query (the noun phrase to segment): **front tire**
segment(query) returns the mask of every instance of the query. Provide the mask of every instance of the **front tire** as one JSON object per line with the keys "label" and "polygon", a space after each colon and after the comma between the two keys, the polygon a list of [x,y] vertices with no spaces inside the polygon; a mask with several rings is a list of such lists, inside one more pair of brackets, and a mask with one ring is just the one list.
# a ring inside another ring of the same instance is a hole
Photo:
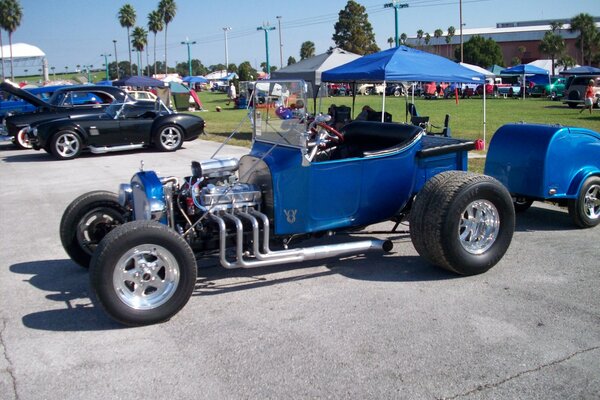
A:
{"label": "front tire", "polygon": [[585,180],[579,193],[577,198],[568,202],[568,208],[569,214],[576,225],[581,228],[589,228],[597,226],[600,222],[600,177],[593,176]]}
{"label": "front tire", "polygon": [[57,158],[62,160],[73,159],[77,157],[81,152],[83,146],[83,142],[80,136],[76,132],[69,130],[64,130],[55,134],[51,141],[50,149],[52,154]]}
{"label": "front tire", "polygon": [[515,225],[515,215],[511,196],[503,185],[492,177],[460,171],[449,171],[438,174],[429,180],[418,195],[410,213],[410,228],[411,238],[417,252],[429,262],[443,268],[462,275],[473,275],[485,272],[495,265],[504,255],[512,239]]}
{"label": "front tire", "polygon": [[117,194],[106,191],[92,191],[77,197],[64,211],[60,224],[60,235],[62,246],[73,261],[84,268],[88,268],[93,254],[101,240],[115,227],[124,223],[126,210],[119,204]]}
{"label": "front tire", "polygon": [[27,136],[27,129],[29,128],[23,128],[16,134],[14,142],[16,146],[20,149],[32,149],[33,146],[31,145]]}
{"label": "front tire", "polygon": [[190,298],[195,286],[197,271],[196,261],[191,248],[181,236],[166,226],[154,221],[134,221],[118,227],[109,233],[100,244],[92,259],[90,270],[90,281],[92,289],[93,300],[99,303],[112,318],[125,325],[136,326],[152,324],[167,321],[183,308]]}
{"label": "front tire", "polygon": [[182,146],[184,137],[183,133],[180,127],[171,124],[160,127],[157,134],[155,142],[156,147],[160,150],[165,152],[176,151]]}

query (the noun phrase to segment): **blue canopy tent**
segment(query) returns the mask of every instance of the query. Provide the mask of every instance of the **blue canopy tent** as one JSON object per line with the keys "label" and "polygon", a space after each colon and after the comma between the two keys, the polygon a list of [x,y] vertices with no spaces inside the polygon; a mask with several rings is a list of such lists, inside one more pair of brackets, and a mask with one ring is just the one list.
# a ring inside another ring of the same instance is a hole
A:
{"label": "blue canopy tent", "polygon": [[159,80],[152,78],[144,76],[127,76],[120,79],[112,82],[113,86],[120,86],[143,87],[165,87],[166,85],[165,83]]}
{"label": "blue canopy tent", "polygon": [[199,83],[205,83],[209,82],[208,79],[207,79],[202,76],[187,76],[183,78],[182,81],[185,82],[192,84]]}
{"label": "blue canopy tent", "polygon": [[549,71],[529,64],[520,64],[503,70],[500,73],[500,75],[518,75],[522,76],[522,82],[523,88],[522,93],[523,99],[525,99],[526,77],[528,75],[541,75],[545,76],[550,85],[550,78]]}
{"label": "blue canopy tent", "polygon": [[227,82],[234,79],[238,79],[239,77],[236,73],[232,72],[223,77],[218,79],[218,80],[223,81],[227,81]]}
{"label": "blue canopy tent", "polygon": [[600,68],[597,68],[589,66],[579,66],[581,67],[577,67],[562,71],[558,74],[563,75],[579,75],[596,74],[600,74]]}
{"label": "blue canopy tent", "polygon": [[[321,81],[330,82],[351,82],[355,84],[359,82],[373,83],[382,82],[385,86],[387,82],[415,81],[420,82],[432,81],[439,82],[484,83],[485,79],[484,75],[462,66],[446,58],[405,46],[398,47],[367,55],[332,69],[322,72]],[[484,92],[483,121],[483,133],[485,142],[486,119],[485,92]],[[382,118],[385,112],[385,95],[383,95]]]}

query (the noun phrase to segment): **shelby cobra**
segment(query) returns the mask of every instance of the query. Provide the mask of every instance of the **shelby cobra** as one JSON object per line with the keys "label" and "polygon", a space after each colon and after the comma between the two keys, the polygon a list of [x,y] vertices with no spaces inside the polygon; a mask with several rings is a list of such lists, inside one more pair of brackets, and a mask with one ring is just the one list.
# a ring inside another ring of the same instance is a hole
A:
{"label": "shelby cobra", "polygon": [[[136,149],[151,145],[162,151],[174,151],[180,148],[184,141],[194,140],[204,131],[205,121],[200,117],[188,114],[175,114],[160,101],[154,102],[138,102],[129,103],[113,103],[101,114],[65,118],[52,120],[35,124],[28,128],[27,134],[30,144],[37,150],[43,149],[59,159],[72,159],[76,157],[84,150],[88,150],[96,154],[110,152]],[[149,109],[148,104],[153,105],[155,109]]]}
{"label": "shelby cobra", "polygon": [[328,117],[318,116],[308,124],[305,109],[307,88],[303,81],[258,81],[256,91],[265,94],[265,106],[253,111],[254,132],[251,152],[240,159],[218,158],[192,163],[191,175],[183,178],[159,176],[153,171],[138,171],[128,184],[122,184],[118,194],[105,191],[93,191],[76,198],[66,209],[60,223],[61,242],[72,260],[89,269],[93,301],[103,307],[112,318],[126,325],[145,325],[169,320],[186,304],[195,287],[197,273],[196,256],[217,255],[221,265],[227,269],[261,267],[378,251],[390,251],[393,244],[388,240],[356,240],[349,238],[342,243],[297,248],[301,239],[313,237],[325,240],[334,234],[355,233],[363,227],[383,221],[409,221],[412,241],[418,253],[431,263],[459,274],[468,275],[483,273],[492,267],[503,257],[511,242],[515,224],[512,200],[506,188],[492,177],[466,172],[468,150],[475,148],[473,141],[426,135],[422,128],[412,125],[362,121],[351,122],[339,132],[325,123]]}
{"label": "shelby cobra", "polygon": [[3,81],[0,85],[0,89],[20,98],[36,107],[36,111],[8,116],[3,121],[6,139],[11,140],[18,148],[25,149],[32,148],[26,137],[26,130],[32,124],[38,122],[78,115],[90,115],[102,113],[114,101],[121,103],[134,100],[122,89],[117,87],[89,85],[67,86],[57,90],[45,101],[26,91],[15,87]]}

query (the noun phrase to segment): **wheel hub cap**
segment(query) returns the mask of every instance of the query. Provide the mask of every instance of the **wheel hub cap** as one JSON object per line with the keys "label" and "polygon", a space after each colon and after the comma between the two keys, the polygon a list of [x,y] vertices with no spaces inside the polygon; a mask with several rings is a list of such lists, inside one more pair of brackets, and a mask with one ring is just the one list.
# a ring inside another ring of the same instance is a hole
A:
{"label": "wheel hub cap", "polygon": [[592,185],[586,193],[584,201],[584,210],[588,218],[592,219],[596,219],[600,218],[600,185]]}
{"label": "wheel hub cap", "polygon": [[476,200],[468,205],[461,215],[458,229],[460,243],[465,250],[472,254],[481,254],[488,250],[495,242],[498,236],[500,225],[500,219],[498,211],[492,202],[485,200]]}

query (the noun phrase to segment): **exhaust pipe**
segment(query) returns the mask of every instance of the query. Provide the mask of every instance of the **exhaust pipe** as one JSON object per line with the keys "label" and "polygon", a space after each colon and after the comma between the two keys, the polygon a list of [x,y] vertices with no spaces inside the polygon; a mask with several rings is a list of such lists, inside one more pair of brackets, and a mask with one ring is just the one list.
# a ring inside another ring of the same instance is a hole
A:
{"label": "exhaust pipe", "polygon": [[[240,213],[251,222],[253,233],[253,256],[257,259],[253,260],[244,260],[243,243],[243,225],[241,220],[232,214],[225,214],[221,217],[213,214],[209,216],[219,225],[220,245],[220,262],[223,267],[228,269],[243,268],[254,268],[295,262],[299,262],[344,256],[344,255],[357,254],[375,250],[389,252],[393,246],[391,240],[370,240],[312,247],[277,251],[270,251],[262,254],[259,249],[259,231],[256,219],[249,219],[247,213]],[[236,228],[236,260],[230,263],[226,258],[226,219],[234,224]],[[263,245],[264,249],[268,250],[268,230]]]}

